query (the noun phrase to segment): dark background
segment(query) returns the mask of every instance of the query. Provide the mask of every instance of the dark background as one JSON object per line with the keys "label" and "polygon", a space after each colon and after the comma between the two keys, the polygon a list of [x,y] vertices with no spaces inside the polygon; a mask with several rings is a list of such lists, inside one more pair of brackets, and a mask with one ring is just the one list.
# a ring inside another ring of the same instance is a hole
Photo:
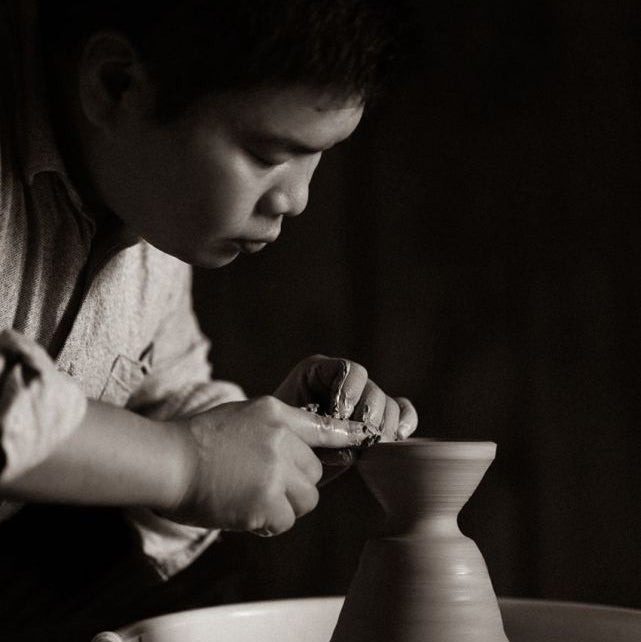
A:
{"label": "dark background", "polygon": [[[640,322],[641,94],[641,6],[638,2],[479,0],[417,5],[422,43],[414,70],[398,78],[388,94],[369,112],[355,137],[326,156],[316,173],[307,213],[288,224],[278,244],[219,271],[196,273],[195,296],[202,327],[212,340],[216,376],[240,381],[249,394],[271,393],[297,360],[314,353],[349,357],[361,363],[389,394],[410,396],[420,412],[419,435],[493,440],[498,443],[498,457],[460,518],[462,529],[480,544],[498,594],[578,600],[641,607]],[[345,592],[365,538],[375,530],[380,513],[355,474],[349,473],[323,490],[320,506],[286,534],[272,540],[251,539],[247,597],[257,599]]]}

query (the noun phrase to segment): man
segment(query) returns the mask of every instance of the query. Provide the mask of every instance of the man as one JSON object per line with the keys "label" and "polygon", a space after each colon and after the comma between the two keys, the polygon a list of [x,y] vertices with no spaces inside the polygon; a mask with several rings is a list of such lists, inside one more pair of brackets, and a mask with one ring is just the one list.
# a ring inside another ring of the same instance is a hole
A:
{"label": "man", "polygon": [[[316,506],[322,467],[312,448],[358,446],[374,432],[383,439],[405,438],[416,428],[417,416],[409,400],[390,398],[370,379],[363,367],[347,360],[313,356],[297,365],[271,396],[246,401],[237,385],[211,380],[206,356],[208,348],[191,310],[189,263],[215,268],[275,241],[285,220],[305,210],[309,183],[323,152],[348,137],[359,124],[365,102],[377,85],[389,42],[383,3],[361,1],[189,2],[19,2],[3,0],[0,4],[2,54],[0,228],[0,413],[3,462],[0,490],[6,517],[25,502],[125,508],[146,556],[165,580],[187,566],[225,529],[275,536]],[[13,608],[1,618],[18,632],[27,631],[28,609],[18,618]],[[319,403],[320,414],[301,409]],[[0,530],[21,519],[19,511]],[[108,601],[100,591],[93,601]]]}

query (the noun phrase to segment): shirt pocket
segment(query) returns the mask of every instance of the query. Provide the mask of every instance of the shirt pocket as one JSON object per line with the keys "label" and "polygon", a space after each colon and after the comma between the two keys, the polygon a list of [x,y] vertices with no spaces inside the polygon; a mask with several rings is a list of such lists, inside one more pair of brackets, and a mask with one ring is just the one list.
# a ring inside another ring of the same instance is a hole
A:
{"label": "shirt pocket", "polygon": [[124,407],[132,393],[139,387],[150,370],[152,350],[147,349],[142,355],[140,360],[132,359],[123,354],[119,354],[114,361],[107,379],[99,396],[99,400],[115,405]]}

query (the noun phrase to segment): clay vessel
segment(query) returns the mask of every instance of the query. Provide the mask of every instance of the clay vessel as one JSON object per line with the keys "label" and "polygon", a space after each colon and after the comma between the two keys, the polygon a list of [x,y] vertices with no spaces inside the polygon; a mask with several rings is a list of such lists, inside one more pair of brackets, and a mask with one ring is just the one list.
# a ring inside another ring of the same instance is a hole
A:
{"label": "clay vessel", "polygon": [[483,557],[475,543],[460,532],[457,521],[458,513],[474,491],[494,458],[496,447],[495,443],[410,439],[406,441],[377,444],[364,452],[357,465],[367,486],[386,511],[387,523],[383,536],[366,543],[337,624],[330,642],[507,642],[498,605]]}

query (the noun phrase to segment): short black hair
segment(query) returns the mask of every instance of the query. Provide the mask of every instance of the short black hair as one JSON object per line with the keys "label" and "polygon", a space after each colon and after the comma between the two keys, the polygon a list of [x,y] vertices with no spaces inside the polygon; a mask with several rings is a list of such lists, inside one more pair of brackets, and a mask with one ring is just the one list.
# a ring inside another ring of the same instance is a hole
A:
{"label": "short black hair", "polygon": [[87,38],[97,31],[118,31],[129,38],[149,67],[157,86],[156,116],[168,120],[179,115],[198,98],[206,94],[244,88],[301,84],[316,86],[343,98],[357,96],[366,101],[381,88],[394,57],[402,14],[395,0],[49,0],[40,0],[41,25],[47,47],[79,52]]}

